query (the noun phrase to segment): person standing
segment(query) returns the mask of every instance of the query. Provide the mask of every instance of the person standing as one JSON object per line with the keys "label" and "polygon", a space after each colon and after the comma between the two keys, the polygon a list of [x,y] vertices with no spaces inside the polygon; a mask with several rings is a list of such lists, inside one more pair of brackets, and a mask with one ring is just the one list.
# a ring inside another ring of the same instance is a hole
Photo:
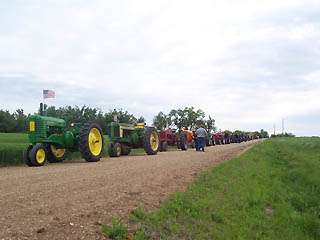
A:
{"label": "person standing", "polygon": [[196,131],[198,146],[198,148],[199,150],[204,152],[205,151],[205,147],[206,143],[207,132],[203,127],[199,127]]}

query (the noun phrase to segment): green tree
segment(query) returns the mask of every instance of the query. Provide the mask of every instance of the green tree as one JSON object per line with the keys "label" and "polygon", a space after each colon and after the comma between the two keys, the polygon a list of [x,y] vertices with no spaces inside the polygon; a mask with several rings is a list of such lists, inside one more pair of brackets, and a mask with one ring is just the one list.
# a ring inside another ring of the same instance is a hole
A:
{"label": "green tree", "polygon": [[210,131],[213,130],[211,131],[216,131],[215,121],[209,114],[208,120],[205,120],[205,124],[206,128]]}
{"label": "green tree", "polygon": [[261,138],[269,138],[269,133],[266,131],[262,129],[261,128],[260,133]]}
{"label": "green tree", "polygon": [[171,120],[179,129],[183,127],[189,127],[187,128],[192,129],[195,127],[196,123],[200,121],[204,122],[205,115],[204,111],[200,109],[196,110],[195,111],[194,107],[185,107],[184,109],[180,109],[176,110],[174,109],[170,111],[169,116]]}
{"label": "green tree", "polygon": [[22,109],[18,109],[13,115],[14,118],[16,123],[15,132],[25,132],[26,130],[26,121],[27,117],[24,113],[24,110]]}
{"label": "green tree", "polygon": [[16,122],[14,116],[8,111],[0,110],[0,132],[4,132],[7,133],[12,132],[16,132],[15,128],[16,126]]}
{"label": "green tree", "polygon": [[166,127],[171,125],[171,123],[172,123],[170,118],[165,114],[163,112],[159,112],[153,119],[153,125],[157,127],[157,129],[162,129],[166,128]]}
{"label": "green tree", "polygon": [[106,118],[107,122],[111,122],[114,121],[116,115],[118,122],[125,123],[133,124],[137,122],[137,118],[132,114],[131,114],[127,111],[121,110],[123,109],[117,109],[119,110],[113,109],[115,110],[110,111],[106,114]]}

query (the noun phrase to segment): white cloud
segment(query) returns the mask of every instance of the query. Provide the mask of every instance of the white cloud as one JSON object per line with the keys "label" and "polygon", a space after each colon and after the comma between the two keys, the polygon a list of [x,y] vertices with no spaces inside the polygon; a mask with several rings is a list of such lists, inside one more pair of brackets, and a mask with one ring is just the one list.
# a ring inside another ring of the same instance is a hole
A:
{"label": "white cloud", "polygon": [[[109,2],[100,0],[90,1],[42,1],[32,0],[28,4],[18,1],[3,1],[0,6],[5,14],[0,17],[1,21],[9,24],[0,28],[0,87],[8,89],[0,95],[0,108],[15,109],[18,105],[29,110],[36,108],[38,97],[22,102],[23,96],[40,95],[42,88],[55,88],[58,97],[54,102],[60,105],[74,104],[96,106],[106,110],[121,107],[147,117],[149,122],[158,111],[168,111],[172,108],[193,105],[203,109],[215,117],[220,127],[234,129],[272,128],[273,123],[278,121],[283,117],[293,117],[300,114],[307,116],[309,112],[320,111],[319,102],[312,100],[320,93],[319,70],[320,43],[319,18],[316,14],[320,7],[316,1],[283,0],[256,1],[250,0],[208,1],[123,1]],[[19,86],[8,86],[6,82],[18,78]],[[29,93],[24,91],[26,85],[31,85]],[[9,98],[13,99],[11,104],[3,101]]]}

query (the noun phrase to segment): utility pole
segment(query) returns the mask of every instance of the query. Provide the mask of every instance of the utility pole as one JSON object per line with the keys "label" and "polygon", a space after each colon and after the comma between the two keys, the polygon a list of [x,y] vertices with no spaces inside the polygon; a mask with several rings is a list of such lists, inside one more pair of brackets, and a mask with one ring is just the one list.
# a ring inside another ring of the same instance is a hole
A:
{"label": "utility pole", "polygon": [[274,132],[274,137],[276,134],[276,126],[277,125],[273,124]]}

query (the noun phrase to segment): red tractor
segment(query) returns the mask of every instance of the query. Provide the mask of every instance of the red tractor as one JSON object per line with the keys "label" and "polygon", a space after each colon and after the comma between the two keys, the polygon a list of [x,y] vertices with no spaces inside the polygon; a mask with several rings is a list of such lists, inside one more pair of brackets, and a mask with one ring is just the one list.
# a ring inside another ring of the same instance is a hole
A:
{"label": "red tractor", "polygon": [[224,133],[222,132],[216,132],[218,133],[214,133],[212,137],[212,142],[213,140],[214,145],[220,145],[225,143],[224,140]]}
{"label": "red tractor", "polygon": [[175,129],[167,128],[168,129],[164,129],[160,131],[159,130],[160,142],[160,146],[159,151],[167,151],[168,145],[171,146],[176,146],[178,141],[177,140],[177,134],[175,133],[176,131]]}
{"label": "red tractor", "polygon": [[178,132],[177,133],[176,129],[166,128],[168,129],[163,129],[159,131],[160,141],[160,146],[159,150],[162,151],[167,151],[168,146],[177,146],[177,148],[183,150],[183,151],[187,150],[190,145],[193,149],[195,147],[194,136],[193,132],[189,130],[182,130]]}

